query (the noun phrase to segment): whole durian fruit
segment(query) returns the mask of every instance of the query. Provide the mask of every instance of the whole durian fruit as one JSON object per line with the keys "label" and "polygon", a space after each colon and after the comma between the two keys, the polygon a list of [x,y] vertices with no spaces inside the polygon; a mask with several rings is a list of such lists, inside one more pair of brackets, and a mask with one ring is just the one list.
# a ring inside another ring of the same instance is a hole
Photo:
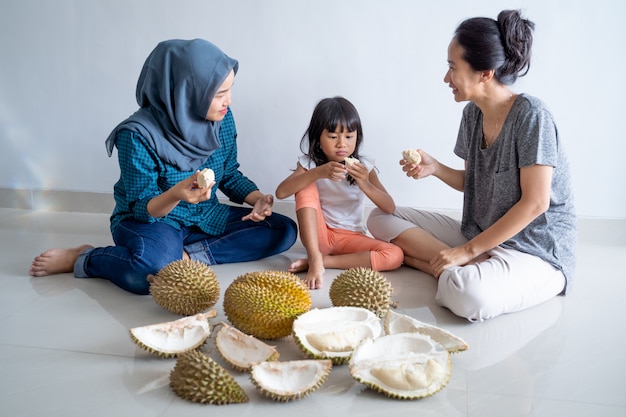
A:
{"label": "whole durian fruit", "polygon": [[369,268],[361,267],[355,267],[347,270],[339,274],[333,281],[329,289],[329,295],[333,306],[340,306],[363,307],[375,313],[378,317],[382,318],[393,304],[391,298],[393,290],[389,281],[380,273]]}
{"label": "whole durian fruit", "polygon": [[150,285],[150,293],[157,304],[173,313],[187,316],[194,315],[207,310],[217,303],[220,293],[220,287],[216,275],[210,267],[202,262],[188,259],[184,259],[171,262],[160,270],[152,279]]}
{"label": "whole durian fruit", "polygon": [[291,334],[293,321],[301,314],[311,309],[311,295],[306,285],[294,274],[283,271],[258,271],[246,273],[237,277],[225,291],[223,302],[224,311],[228,319],[235,328],[249,335],[263,339],[277,339]]}
{"label": "whole durian fruit", "polygon": [[169,385],[176,394],[184,399],[205,404],[213,404],[218,405],[236,403],[244,403],[248,401],[248,396],[242,388],[228,372],[215,361],[198,350],[192,350],[180,355],[169,377]]}

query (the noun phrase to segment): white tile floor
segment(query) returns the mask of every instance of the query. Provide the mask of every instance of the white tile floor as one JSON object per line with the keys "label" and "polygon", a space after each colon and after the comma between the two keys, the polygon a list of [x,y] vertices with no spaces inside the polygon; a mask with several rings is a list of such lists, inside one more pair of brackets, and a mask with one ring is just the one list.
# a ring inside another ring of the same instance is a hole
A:
{"label": "white tile floor", "polygon": [[[0,209],[1,272],[0,279],[0,416],[90,416],[169,416],[176,417],[209,415],[230,416],[380,416],[386,413],[400,416],[605,416],[626,416],[626,359],[623,354],[626,338],[623,321],[626,311],[626,269],[623,265],[626,246],[611,246],[589,240],[580,242],[578,275],[572,294],[565,298],[559,297],[533,309],[472,325],[433,303],[435,280],[406,267],[386,274],[394,288],[399,311],[445,328],[468,340],[471,349],[453,356],[453,373],[448,385],[433,397],[416,401],[392,400],[368,390],[351,378],[346,367],[335,367],[326,383],[316,392],[302,400],[278,404],[259,395],[245,376],[230,370],[251,398],[248,404],[215,406],[190,403],[175,396],[166,383],[175,360],[158,359],[135,347],[128,335],[129,328],[178,318],[155,304],[150,297],[127,294],[103,279],[79,280],[67,274],[43,278],[30,278],[26,272],[33,256],[50,247],[76,246],[81,243],[109,245],[108,215]],[[245,271],[286,268],[290,260],[305,254],[298,245],[285,254],[257,262],[214,267],[224,290],[232,279]],[[313,292],[313,307],[330,307],[327,287],[338,271],[328,270],[325,289]],[[284,360],[302,358],[291,337],[275,342]],[[203,350],[219,360],[210,341]],[[220,302],[217,320],[225,319]]]}

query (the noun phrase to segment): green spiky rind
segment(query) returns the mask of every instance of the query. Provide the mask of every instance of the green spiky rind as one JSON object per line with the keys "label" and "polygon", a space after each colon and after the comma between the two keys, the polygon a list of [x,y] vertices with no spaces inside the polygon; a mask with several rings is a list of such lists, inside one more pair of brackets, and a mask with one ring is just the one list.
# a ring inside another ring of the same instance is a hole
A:
{"label": "green spiky rind", "polygon": [[132,341],[142,349],[156,356],[164,359],[168,359],[177,357],[182,354],[189,351],[196,350],[200,349],[203,345],[205,345],[208,339],[208,335],[205,339],[196,345],[182,351],[176,352],[162,352],[148,346],[143,343],[129,330],[130,338],[131,336]]}
{"label": "green spiky rind", "polygon": [[198,350],[193,350],[180,355],[169,377],[169,384],[175,394],[184,399],[195,402],[218,405],[248,402],[248,397],[243,389],[228,372],[215,361]]}
{"label": "green spiky rind", "polygon": [[265,387],[258,381],[254,377],[252,372],[250,372],[250,379],[255,387],[265,396],[277,402],[287,402],[304,398],[319,389],[325,382],[331,370],[333,365],[330,360],[325,359],[322,361],[327,361],[331,363],[326,368],[324,372],[316,382],[304,391],[295,393],[288,395],[281,394],[271,391]]}
{"label": "green spiky rind", "polygon": [[184,259],[172,262],[161,269],[153,279],[150,285],[150,293],[157,304],[169,311],[176,314],[188,316],[202,312],[214,306],[220,298],[220,286],[214,271],[207,265],[199,261]]}
{"label": "green spiky rind", "polygon": [[347,306],[367,308],[381,318],[385,315],[392,303],[392,294],[393,290],[391,284],[384,275],[369,268],[361,267],[357,267],[346,270],[338,275],[333,281],[329,289],[329,295],[333,306]]}
{"label": "green spiky rind", "polygon": [[344,356],[330,356],[323,354],[317,354],[308,350],[306,345],[302,341],[300,337],[294,332],[293,337],[296,343],[300,349],[305,355],[308,359],[321,360],[331,360],[334,366],[339,366],[347,364],[351,358],[351,354]]}
{"label": "green spiky rind", "polygon": [[283,271],[255,271],[238,276],[225,291],[223,303],[224,311],[229,321],[234,327],[247,334],[262,339],[270,340],[290,336],[293,322],[297,317],[311,308],[311,296],[309,290],[299,277],[291,273]]}
{"label": "green spiky rind", "polygon": [[423,395],[405,395],[388,391],[372,382],[359,377],[353,375],[353,378],[367,387],[372,390],[393,399],[406,400],[417,400],[425,398],[432,396],[442,390],[446,386],[449,381],[451,374],[452,364],[450,355],[448,355],[447,364],[447,370],[446,375],[444,379],[440,385],[434,390],[429,391]]}
{"label": "green spiky rind", "polygon": [[[257,343],[263,343],[262,341],[250,335],[247,335],[239,330],[233,327],[229,326],[225,323],[222,323],[222,328],[218,332],[216,336],[216,346],[217,350],[226,363],[228,363],[235,371],[242,372],[248,372],[253,363],[251,363],[246,366],[240,366],[239,364],[232,362],[230,358],[220,349],[220,345],[218,341],[220,337],[221,332],[225,329],[231,329],[236,332],[240,333],[242,337],[255,339]],[[274,349],[271,355],[264,359],[264,361],[274,361],[278,360],[280,355],[278,350]]]}

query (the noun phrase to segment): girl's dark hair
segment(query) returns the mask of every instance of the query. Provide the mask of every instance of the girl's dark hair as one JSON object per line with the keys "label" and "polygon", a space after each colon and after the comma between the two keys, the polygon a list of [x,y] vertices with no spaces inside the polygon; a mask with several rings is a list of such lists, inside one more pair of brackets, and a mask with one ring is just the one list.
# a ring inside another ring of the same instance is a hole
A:
{"label": "girl's dark hair", "polygon": [[475,71],[495,70],[495,78],[500,82],[507,85],[513,84],[519,76],[525,76],[529,70],[534,27],[534,23],[521,17],[519,10],[504,10],[499,13],[497,21],[490,18],[474,18],[468,19],[461,23],[455,32],[456,41],[464,48],[464,58]]}
{"label": "girl's dark hair", "polygon": [[[349,156],[360,160],[359,150],[363,139],[363,134],[361,120],[357,110],[351,102],[340,96],[322,99],[316,106],[313,112],[308,128],[303,136],[300,144],[300,148],[303,153],[310,157],[313,162],[318,166],[328,163],[328,159],[322,150],[320,144],[320,137],[325,129],[332,133],[339,127],[343,130],[350,132],[356,131],[357,135],[355,149],[353,154]],[[349,183],[354,185],[354,179],[348,176]]]}

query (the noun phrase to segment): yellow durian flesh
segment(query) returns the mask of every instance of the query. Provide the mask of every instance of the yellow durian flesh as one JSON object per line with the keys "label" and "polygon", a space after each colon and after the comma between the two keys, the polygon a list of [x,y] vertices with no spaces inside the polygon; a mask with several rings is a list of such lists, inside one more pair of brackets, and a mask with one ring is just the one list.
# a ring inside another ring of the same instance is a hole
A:
{"label": "yellow durian flesh", "polygon": [[384,365],[373,367],[370,371],[372,375],[391,388],[408,391],[428,388],[435,380],[441,376],[443,370],[440,364],[434,360],[429,359],[424,363],[405,363],[398,365],[384,366]]}
{"label": "yellow durian flesh", "polygon": [[369,326],[357,324],[352,325],[348,323],[334,331],[313,333],[307,334],[306,339],[312,347],[321,352],[336,353],[353,351],[360,342],[364,339],[373,336],[373,332]]}
{"label": "yellow durian flesh", "polygon": [[450,352],[454,353],[466,350],[470,347],[463,339],[446,330],[439,327],[422,322],[412,317],[389,310],[386,314],[384,322],[384,326],[385,334],[408,333],[419,333],[429,336],[442,345]]}
{"label": "yellow durian flesh", "polygon": [[350,360],[349,369],[353,378],[362,383],[371,389],[393,398],[404,399],[417,399],[433,395],[444,387],[450,378],[452,365],[449,352],[442,346],[428,336],[417,333],[398,333],[364,341],[354,350]]}
{"label": "yellow durian flesh", "polygon": [[208,319],[216,316],[216,310],[210,311],[172,321],[131,328],[129,331],[131,338],[138,346],[147,351],[158,356],[167,358],[176,356],[184,352],[195,349],[204,344],[212,331]]}
{"label": "yellow durian flesh", "polygon": [[378,337],[382,332],[382,327],[379,319],[372,311],[359,307],[329,307],[331,308],[314,309],[302,315],[295,320],[293,326],[293,335],[300,348],[311,359],[331,359],[335,365],[346,363],[349,359],[355,347],[364,339]]}
{"label": "yellow durian flesh", "polygon": [[283,362],[263,362],[252,365],[250,373],[250,377],[255,386],[265,395],[277,401],[288,401],[302,398],[318,389],[325,381],[332,368],[332,360],[294,360]]}
{"label": "yellow durian flesh", "polygon": [[255,363],[266,361],[273,361],[279,359],[279,353],[275,347],[271,346],[252,336],[248,335],[229,325],[222,323],[222,326],[216,335],[215,339],[216,347],[222,356],[235,370],[242,371],[247,371]]}

